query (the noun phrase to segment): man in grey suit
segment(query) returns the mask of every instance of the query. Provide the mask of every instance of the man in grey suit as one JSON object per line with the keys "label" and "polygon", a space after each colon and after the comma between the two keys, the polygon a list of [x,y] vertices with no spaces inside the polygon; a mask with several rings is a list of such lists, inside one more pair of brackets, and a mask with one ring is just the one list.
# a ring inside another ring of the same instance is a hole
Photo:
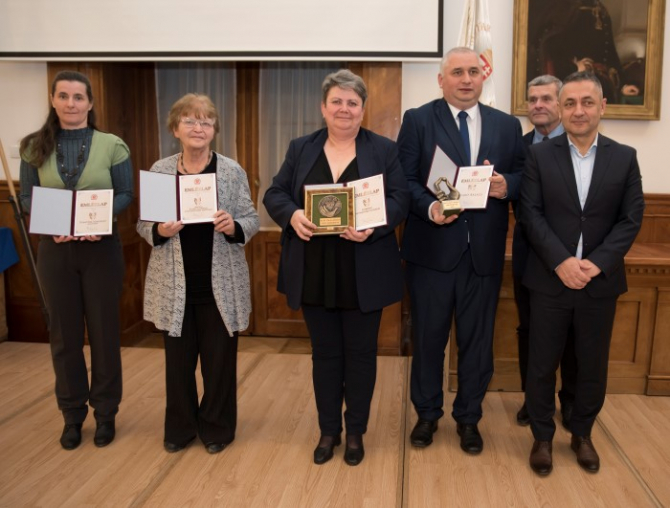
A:
{"label": "man in grey suit", "polygon": [[[509,214],[509,201],[517,199],[525,155],[520,122],[514,117],[479,103],[484,78],[477,53],[467,48],[454,48],[444,56],[438,78],[443,97],[406,112],[398,139],[399,155],[412,197],[400,252],[407,263],[407,281],[411,298],[413,347],[411,398],[419,419],[410,437],[411,445],[424,448],[432,443],[438,420],[443,416],[443,389],[445,350],[454,316],[458,349],[458,390],[452,410],[461,447],[466,453],[477,454],[483,450],[483,441],[477,425],[482,416],[482,403],[493,372],[493,330],[504,261]],[[459,166],[494,164],[486,210],[464,210],[445,219],[435,196],[426,184],[437,145]]]}
{"label": "man in grey suit", "polygon": [[[559,110],[558,97],[562,82],[553,75],[541,75],[528,82],[527,92],[528,118],[535,128],[523,136],[524,143],[527,147],[560,136],[564,131]],[[514,296],[518,312],[519,324],[517,328],[519,364],[522,391],[525,391],[528,365],[529,334],[530,328],[530,291],[521,283],[528,256],[528,242],[518,221],[514,228],[512,262],[513,274]],[[576,378],[576,364],[573,334],[570,332],[560,364],[561,372],[561,388],[559,392],[561,407],[562,424],[567,430],[572,411]],[[530,424],[530,419],[525,402],[516,415],[518,425],[524,426]],[[516,217],[519,202],[514,202],[513,206]]]}
{"label": "man in grey suit", "polygon": [[556,370],[571,326],[574,331],[576,356],[578,365],[574,406],[570,422],[571,446],[581,467],[589,472],[598,472],[601,462],[591,439],[591,430],[605,399],[610,341],[618,296],[627,291],[624,257],[640,229],[644,208],[644,201],[640,172],[635,150],[599,134],[598,127],[606,103],[599,80],[591,73],[579,72],[566,77],[559,96],[559,106],[566,133],[555,139],[530,146],[521,192],[520,220],[531,247],[523,280],[531,293],[530,344],[526,398],[534,440],[529,460],[531,468],[539,475],[548,475],[552,469],[552,442],[555,431],[554,423]]}

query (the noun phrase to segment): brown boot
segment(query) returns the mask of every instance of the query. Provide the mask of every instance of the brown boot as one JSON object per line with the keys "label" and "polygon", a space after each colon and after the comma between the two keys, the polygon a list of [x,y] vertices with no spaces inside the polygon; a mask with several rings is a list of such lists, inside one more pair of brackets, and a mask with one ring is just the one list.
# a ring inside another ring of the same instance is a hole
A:
{"label": "brown boot", "polygon": [[535,440],[531,452],[529,459],[530,466],[534,472],[541,476],[546,476],[553,470],[552,457],[552,441],[541,441]]}
{"label": "brown boot", "polygon": [[599,471],[600,464],[599,457],[595,449],[590,436],[577,436],[573,435],[571,441],[571,448],[576,454],[579,465],[586,471],[594,473]]}

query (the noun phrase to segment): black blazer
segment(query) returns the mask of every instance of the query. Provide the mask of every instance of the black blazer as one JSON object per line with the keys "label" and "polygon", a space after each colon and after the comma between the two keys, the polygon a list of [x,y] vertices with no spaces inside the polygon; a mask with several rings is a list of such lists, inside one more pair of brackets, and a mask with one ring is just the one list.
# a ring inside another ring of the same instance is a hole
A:
{"label": "black blazer", "polygon": [[555,272],[555,268],[566,259],[575,255],[580,234],[583,234],[583,258],[591,261],[603,271],[584,288],[591,297],[611,297],[624,293],[627,289],[624,259],[640,228],[644,209],[644,200],[639,167],[634,149],[599,134],[592,178],[584,208],[581,209],[567,136],[564,134],[549,141],[531,146],[524,175],[520,203],[520,219],[531,247],[523,282],[528,288],[551,295],[557,295],[566,288]]}
{"label": "black blazer", "polygon": [[[360,310],[365,312],[377,310],[400,300],[403,294],[403,281],[400,255],[394,230],[406,217],[409,204],[409,195],[405,179],[399,162],[395,143],[366,129],[361,128],[356,139],[356,155],[360,179],[383,173],[386,193],[387,225],[376,228],[371,236],[364,242],[355,244],[355,273]],[[282,229],[281,243],[282,247],[278,278],[278,291],[287,295],[288,305],[294,309],[300,308],[302,299],[305,242],[298,237],[290,224],[290,220],[295,210],[304,209],[304,182],[322,150],[327,139],[327,129],[322,129],[309,135],[291,141],[283,164],[264,197],[263,202],[270,216]]]}
{"label": "black blazer", "polygon": [[[513,275],[516,277],[522,277],[524,272],[527,260],[529,247],[518,218],[518,200],[512,203],[513,208],[516,221],[513,233],[512,256],[512,263]],[[527,149],[533,144],[533,140],[535,133],[534,129],[523,136],[523,142]]]}
{"label": "black blazer", "polygon": [[465,211],[453,224],[437,226],[428,216],[429,207],[436,198],[426,185],[435,150],[437,144],[459,166],[469,165],[457,125],[445,100],[441,98],[405,113],[398,139],[399,154],[412,197],[411,205],[402,243],[402,255],[407,261],[439,271],[450,271],[455,267],[468,246],[468,238],[476,274],[489,275],[502,273],[509,216],[509,200],[517,199],[524,165],[525,153],[520,122],[514,117],[480,104],[481,123],[481,138],[477,164],[482,164],[488,158],[496,171],[504,175],[508,189],[507,199],[489,199],[486,210]]}

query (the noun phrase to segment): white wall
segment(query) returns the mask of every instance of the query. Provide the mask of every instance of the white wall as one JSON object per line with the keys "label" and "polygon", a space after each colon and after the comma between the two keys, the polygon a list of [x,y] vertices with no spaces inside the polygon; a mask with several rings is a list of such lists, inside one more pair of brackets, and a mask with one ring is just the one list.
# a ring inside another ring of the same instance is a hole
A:
{"label": "white wall", "polygon": [[[0,137],[9,158],[11,148],[16,145],[22,136],[38,128],[45,117],[48,105],[46,94],[46,63],[0,62]],[[637,149],[643,177],[644,190],[648,193],[670,193],[670,183],[665,166],[666,147],[670,140],[670,36],[668,32],[664,43],[661,116],[661,121],[640,121],[604,120],[600,130],[608,136]],[[492,29],[497,107],[509,113],[511,105],[512,58],[513,50],[513,10],[514,0],[489,0],[489,6]],[[403,110],[420,105],[439,96],[441,92],[437,85],[438,62],[403,64],[402,103]],[[449,0],[444,2],[444,46],[446,51],[457,43],[464,0]],[[19,159],[10,158],[9,162],[13,178],[18,178]],[[523,117],[522,122],[525,131],[530,129],[530,125]],[[670,17],[670,9],[666,9],[666,26]]]}
{"label": "white wall", "polygon": [[[18,180],[20,159],[18,157],[18,144],[23,136],[40,128],[48,112],[47,73],[46,63],[40,62],[0,62],[0,137],[8,162],[13,180]],[[0,180],[6,180],[4,171],[0,171]]]}
{"label": "white wall", "polygon": [[[600,131],[604,134],[620,142],[636,148],[643,178],[643,185],[645,193],[670,193],[670,178],[665,167],[666,148],[670,142],[670,31],[666,30],[664,43],[663,60],[661,121],[603,120]],[[511,109],[512,58],[513,52],[513,12],[514,0],[489,0],[494,59],[494,77],[497,108],[508,113]],[[440,63],[403,63],[403,79],[402,110],[416,107],[442,95],[436,81]],[[445,1],[445,26],[444,47],[446,51],[457,44],[464,0]],[[525,132],[531,129],[530,123],[524,118],[520,118]],[[670,9],[666,9],[666,27],[670,18]]]}

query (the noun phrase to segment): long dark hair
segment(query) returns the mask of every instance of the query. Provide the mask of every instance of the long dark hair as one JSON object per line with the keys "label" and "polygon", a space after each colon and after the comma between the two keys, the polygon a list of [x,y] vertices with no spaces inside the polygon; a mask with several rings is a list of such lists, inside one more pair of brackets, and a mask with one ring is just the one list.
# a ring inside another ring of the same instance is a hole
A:
{"label": "long dark hair", "polygon": [[[56,145],[56,138],[61,129],[59,119],[54,108],[50,106],[50,109],[46,121],[40,129],[24,137],[20,143],[20,153],[23,158],[36,167],[41,167],[54,150]],[[58,73],[53,80],[51,87],[51,97],[55,94],[56,86],[59,81],[76,81],[85,85],[87,95],[90,102],[93,103],[93,97],[91,84],[87,76],[79,72],[66,70]],[[93,106],[88,113],[88,127],[96,129],[96,118]]]}

